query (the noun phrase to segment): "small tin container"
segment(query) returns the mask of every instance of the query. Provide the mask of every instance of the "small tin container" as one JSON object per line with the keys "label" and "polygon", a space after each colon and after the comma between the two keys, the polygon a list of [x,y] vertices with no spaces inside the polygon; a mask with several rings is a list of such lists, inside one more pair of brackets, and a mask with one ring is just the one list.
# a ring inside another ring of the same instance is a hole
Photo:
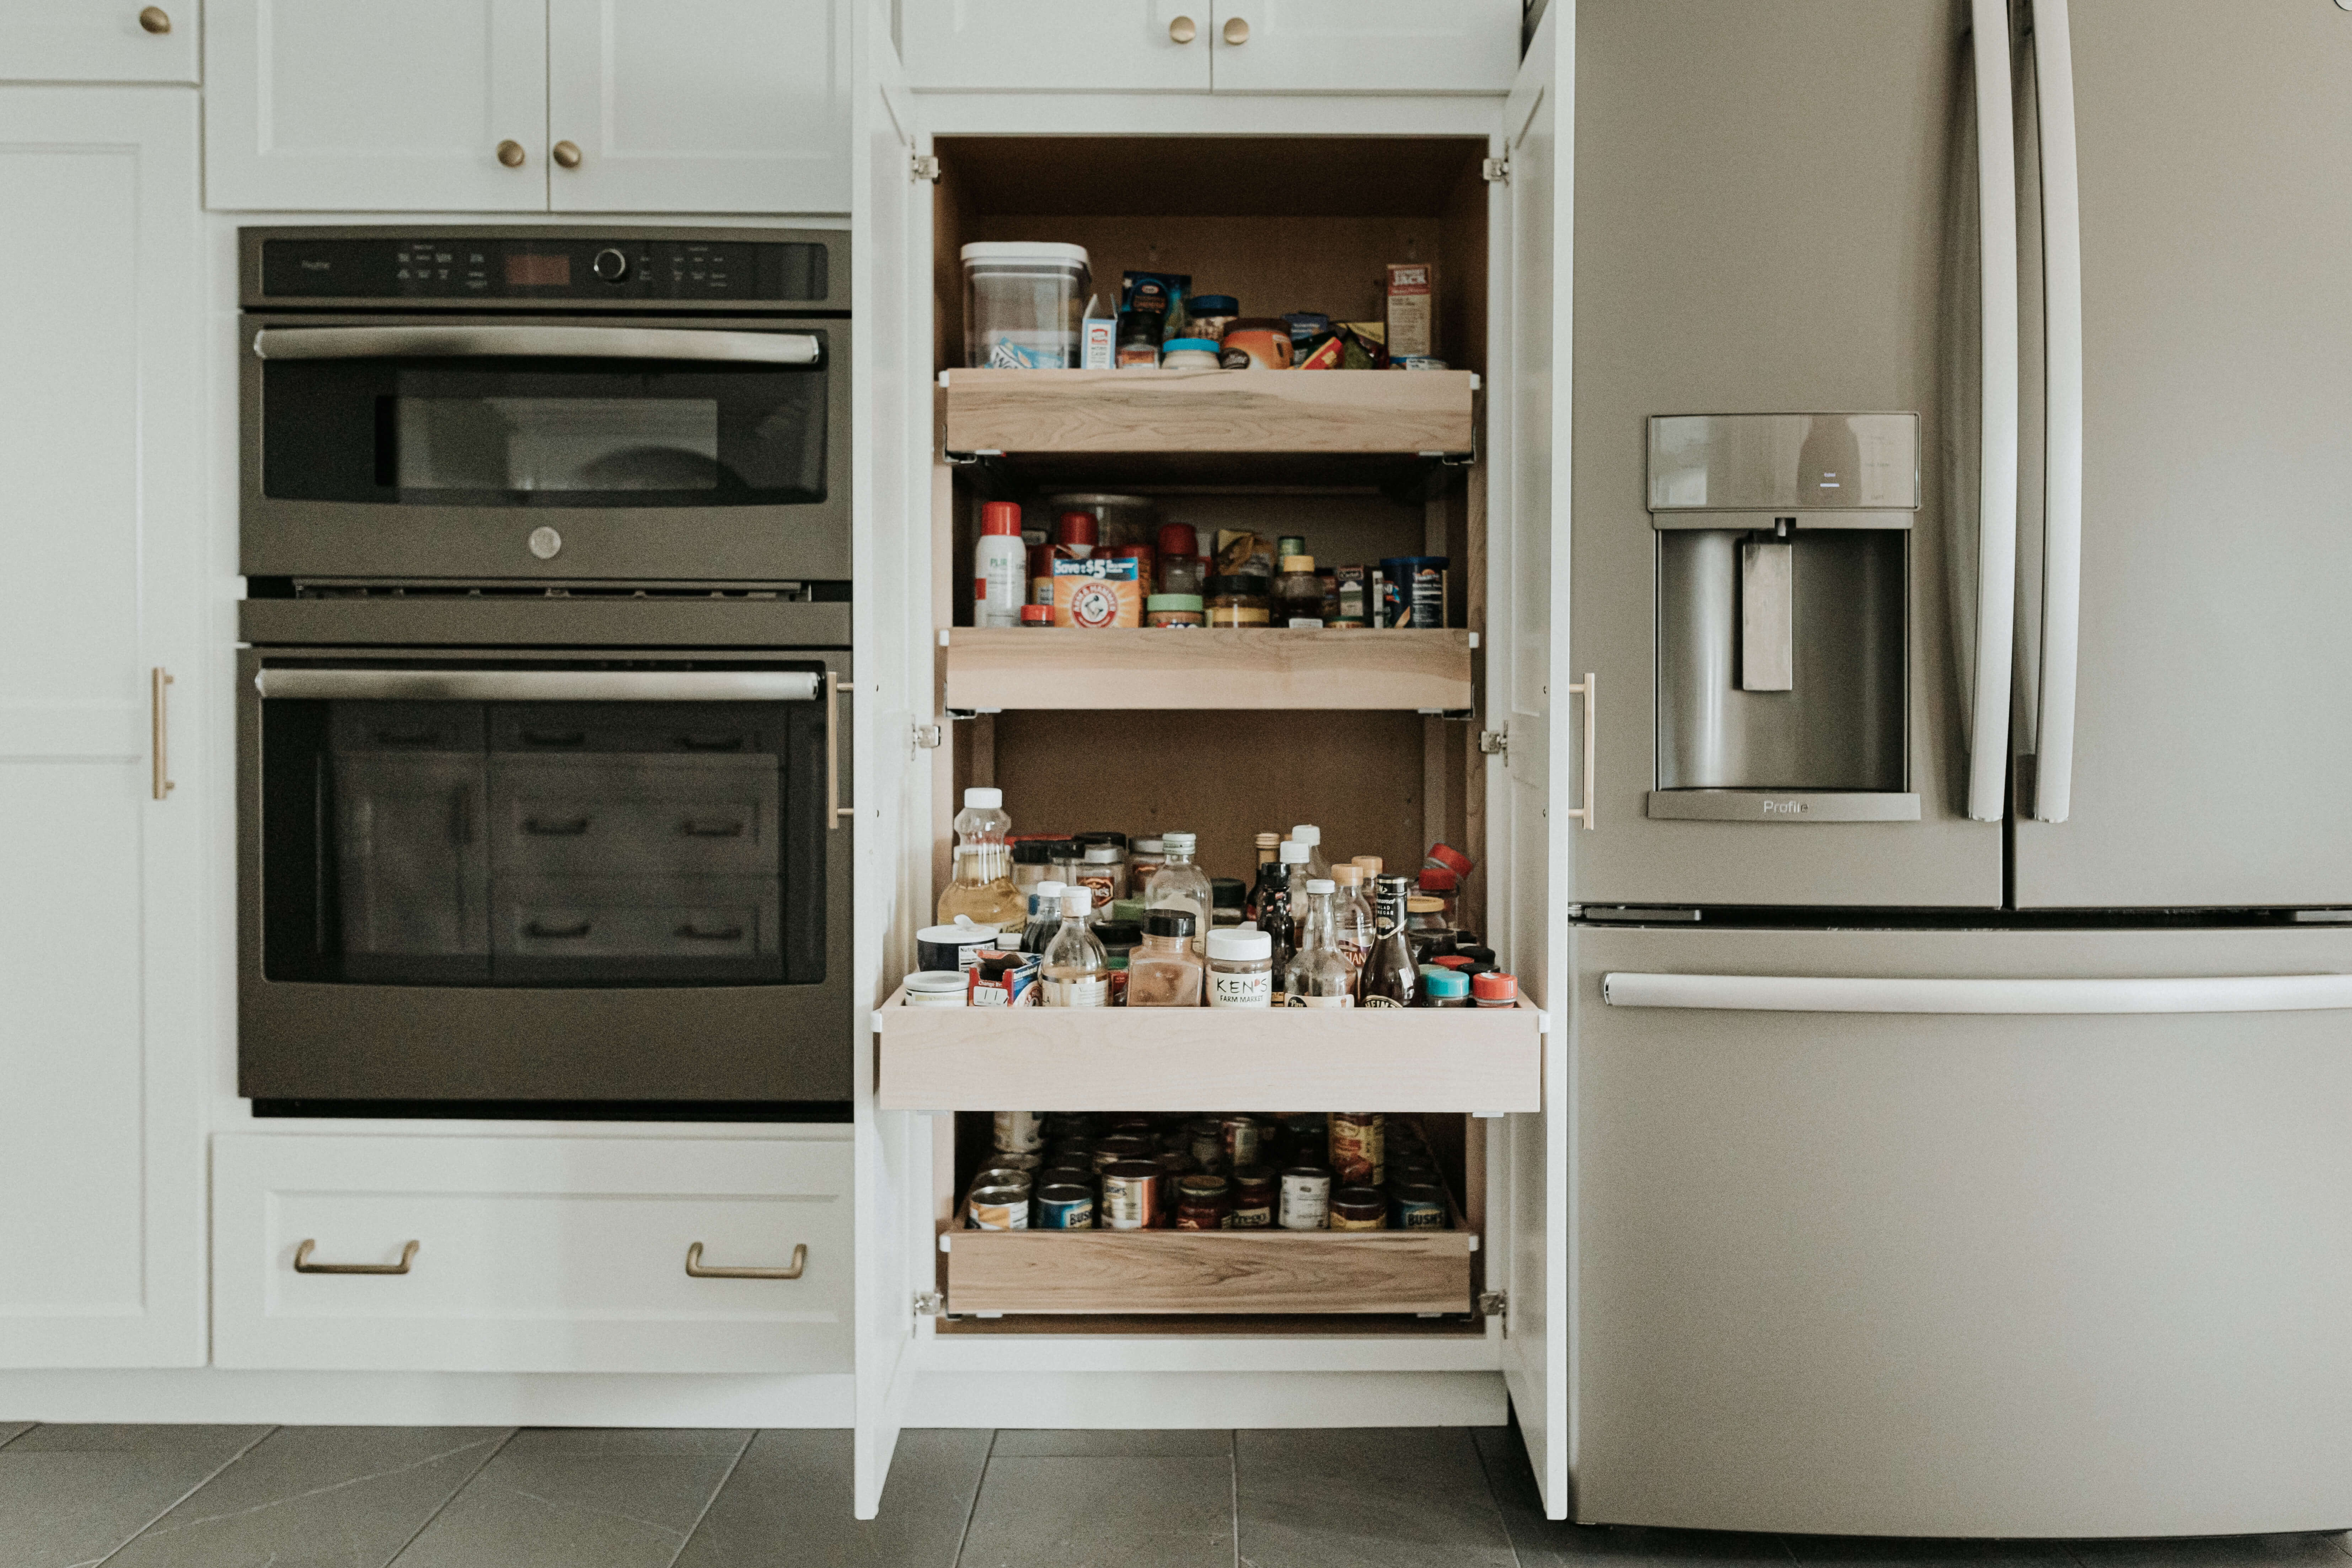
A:
{"label": "small tin container", "polygon": [[1036,1112],[1022,1110],[998,1110],[993,1116],[994,1147],[1002,1153],[1027,1153],[1041,1151],[1046,1142],[1043,1121]]}
{"label": "small tin container", "polygon": [[1220,1130],[1223,1169],[1236,1170],[1258,1164],[1263,1139],[1263,1125],[1257,1119],[1245,1115],[1230,1115],[1222,1120]]}
{"label": "small tin container", "polygon": [[961,1007],[968,1005],[969,977],[961,970],[950,969],[938,971],[927,970],[908,973],[904,980],[905,1005],[910,1007]]}
{"label": "small tin container", "polygon": [[1037,1229],[1095,1229],[1096,1199],[1090,1185],[1060,1184],[1045,1186],[1038,1191],[1036,1201]]}
{"label": "small tin container", "polygon": [[1383,1182],[1385,1116],[1378,1112],[1331,1112],[1328,1118],[1328,1142],[1330,1168],[1340,1182],[1349,1185],[1378,1186]]}
{"label": "small tin container", "polygon": [[940,925],[922,929],[917,933],[919,967],[922,972],[966,972],[975,966],[979,952],[996,947],[1001,929],[994,925],[973,924],[967,921],[961,923]]}
{"label": "small tin container", "polygon": [[1278,1220],[1281,1228],[1292,1230],[1318,1230],[1326,1227],[1332,1179],[1329,1171],[1302,1166],[1286,1169],[1281,1173]]}
{"label": "small tin container", "polygon": [[1336,1190],[1330,1197],[1328,1208],[1328,1229],[1351,1231],[1380,1230],[1387,1228],[1387,1200],[1380,1189],[1367,1186],[1347,1186]]}
{"label": "small tin container", "polygon": [[1100,1228],[1132,1230],[1159,1227],[1162,1174],[1157,1166],[1141,1161],[1122,1161],[1109,1166],[1102,1174],[1102,1198],[1097,1211]]}
{"label": "small tin container", "polygon": [[1406,1230],[1442,1230],[1447,1228],[1447,1215],[1443,1191],[1434,1184],[1414,1184],[1395,1186],[1392,1191],[1391,1206],[1392,1227]]}
{"label": "small tin container", "polygon": [[1228,1178],[1221,1174],[1192,1173],[1174,1178],[1175,1201],[1181,1205],[1210,1206],[1222,1210],[1229,1210],[1233,1203],[1232,1185]]}
{"label": "small tin container", "polygon": [[974,1188],[968,1207],[970,1227],[982,1230],[1024,1230],[1030,1228],[1031,1194],[1026,1187],[993,1186]]}

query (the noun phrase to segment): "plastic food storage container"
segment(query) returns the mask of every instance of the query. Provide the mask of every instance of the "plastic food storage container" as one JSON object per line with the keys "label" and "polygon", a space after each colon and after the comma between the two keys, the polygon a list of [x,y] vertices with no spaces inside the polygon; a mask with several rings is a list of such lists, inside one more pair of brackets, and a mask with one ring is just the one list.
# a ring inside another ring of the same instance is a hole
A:
{"label": "plastic food storage container", "polygon": [[1090,279],[1088,253],[1080,246],[1045,242],[976,242],[961,247],[965,280],[965,350],[968,367],[1003,368],[1075,368],[1079,365],[1083,312]]}

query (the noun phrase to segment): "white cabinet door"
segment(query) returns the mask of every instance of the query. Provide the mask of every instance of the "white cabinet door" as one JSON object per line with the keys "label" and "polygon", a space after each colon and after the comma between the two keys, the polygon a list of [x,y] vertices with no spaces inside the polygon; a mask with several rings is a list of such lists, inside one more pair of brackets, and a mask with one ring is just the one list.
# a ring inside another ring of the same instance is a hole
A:
{"label": "white cabinet door", "polygon": [[550,195],[553,210],[591,212],[841,213],[849,210],[848,7],[829,0],[548,0]]}
{"label": "white cabinet door", "polygon": [[[150,89],[0,89],[0,205],[11,245],[24,254],[70,259],[0,310],[0,1365],[198,1365],[204,1359],[202,1105],[213,1016],[202,824],[211,789],[199,721],[207,706],[198,656],[204,588],[202,300],[195,94]],[[163,725],[150,706],[158,667],[177,676]],[[166,763],[150,748],[166,739],[174,791],[156,800]]]}
{"label": "white cabinet door", "polygon": [[0,0],[0,81],[142,82],[196,82],[200,13],[198,0],[170,0],[143,5],[140,0]]}
{"label": "white cabinet door", "polygon": [[1211,0],[902,0],[902,49],[910,83],[925,89],[1049,91],[1208,91],[1211,85]]}
{"label": "white cabinet door", "polygon": [[546,207],[546,15],[543,0],[213,0],[205,40],[206,205],[215,209],[537,211]]}
{"label": "white cabinet door", "polygon": [[1517,0],[1219,0],[1214,8],[1214,89],[1220,93],[1364,92],[1502,93],[1510,90],[1519,58],[1520,7]]}
{"label": "white cabinet door", "polygon": [[1570,1436],[1568,1398],[1568,1146],[1573,1021],[1565,905],[1573,842],[1588,821],[1569,816],[1583,807],[1582,750],[1568,720],[1587,710],[1592,693],[1571,694],[1568,664],[1569,543],[1573,94],[1572,4],[1552,5],[1506,108],[1502,133],[1510,170],[1495,230],[1505,273],[1488,346],[1491,371],[1488,593],[1491,625],[1486,727],[1507,731],[1507,751],[1489,763],[1490,921],[1524,992],[1548,1011],[1541,1112],[1509,1116],[1498,1177],[1501,1287],[1507,1294],[1504,1374],[1550,1517],[1567,1517]]}

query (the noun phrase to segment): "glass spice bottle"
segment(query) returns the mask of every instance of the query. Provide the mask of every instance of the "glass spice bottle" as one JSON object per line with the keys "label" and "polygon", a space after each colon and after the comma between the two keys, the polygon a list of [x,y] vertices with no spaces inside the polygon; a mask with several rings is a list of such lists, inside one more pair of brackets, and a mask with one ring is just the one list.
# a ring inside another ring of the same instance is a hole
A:
{"label": "glass spice bottle", "polygon": [[1306,903],[1298,922],[1299,937],[1297,951],[1283,972],[1286,1005],[1297,1007],[1347,1007],[1353,1004],[1355,969],[1337,947],[1334,931],[1332,898],[1336,884],[1319,877],[1305,882]]}
{"label": "glass spice bottle", "polygon": [[965,790],[964,807],[953,823],[957,837],[953,879],[937,901],[938,921],[951,925],[960,915],[977,924],[1008,927],[1023,919],[1025,902],[1013,881],[1011,850],[1004,839],[1012,820],[1002,809],[1002,792],[994,788],[975,787]]}
{"label": "glass spice bottle", "polygon": [[1191,950],[1197,922],[1192,912],[1169,907],[1147,910],[1140,942],[1128,957],[1127,1006],[1198,1006],[1203,1004],[1206,973],[1203,958]]}
{"label": "glass spice bottle", "polygon": [[1321,833],[1318,826],[1308,824],[1294,825],[1288,837],[1309,847],[1308,863],[1311,876],[1326,879],[1331,875],[1331,865],[1326,858],[1321,847]]}
{"label": "glass spice bottle", "polygon": [[1287,554],[1279,559],[1280,573],[1271,586],[1271,619],[1274,626],[1319,627],[1324,624],[1322,584],[1315,571],[1314,557],[1303,554]]}
{"label": "glass spice bottle", "polygon": [[1404,931],[1405,900],[1412,878],[1384,875],[1377,878],[1374,943],[1360,977],[1360,1005],[1368,1007],[1411,1007],[1417,1002],[1420,978]]}
{"label": "glass spice bottle", "polygon": [[1191,942],[1195,957],[1205,957],[1207,933],[1213,924],[1214,901],[1212,885],[1194,860],[1197,837],[1192,832],[1164,832],[1161,837],[1163,863],[1145,889],[1146,909],[1175,909],[1192,915]]}
{"label": "glass spice bottle", "polygon": [[1212,627],[1266,627],[1271,622],[1271,606],[1266,578],[1251,575],[1220,575],[1208,579],[1204,605],[1207,624]]}
{"label": "glass spice bottle", "polygon": [[1360,972],[1371,949],[1374,928],[1372,910],[1360,889],[1363,876],[1363,868],[1351,863],[1332,868],[1334,934],[1335,944],[1350,963],[1351,971]]}
{"label": "glass spice bottle", "polygon": [[1211,878],[1213,927],[1233,927],[1243,923],[1247,888],[1238,878]]}
{"label": "glass spice bottle", "polygon": [[1082,887],[1066,891],[1060,900],[1061,923],[1043,954],[1040,973],[1043,1005],[1104,1007],[1111,1003],[1108,954],[1087,923],[1092,895]]}

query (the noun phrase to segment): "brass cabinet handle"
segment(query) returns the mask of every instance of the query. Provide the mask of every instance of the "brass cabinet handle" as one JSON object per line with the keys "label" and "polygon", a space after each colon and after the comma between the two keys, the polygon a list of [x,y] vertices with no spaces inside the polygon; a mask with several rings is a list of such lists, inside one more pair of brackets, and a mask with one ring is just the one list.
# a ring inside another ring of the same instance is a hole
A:
{"label": "brass cabinet handle", "polygon": [[703,1267],[701,1260],[705,1245],[698,1241],[688,1247],[685,1260],[685,1272],[688,1277],[703,1279],[797,1279],[804,1270],[808,1249],[805,1244],[795,1245],[789,1268],[732,1267]]}
{"label": "brass cabinet handle", "polygon": [[142,8],[138,15],[138,23],[143,30],[152,35],[167,35],[172,30],[172,21],[168,13],[160,6],[149,5]]}
{"label": "brass cabinet handle", "polygon": [[152,783],[152,799],[163,802],[176,784],[170,776],[168,756],[168,701],[166,689],[173,683],[173,678],[162,667],[151,669]]}
{"label": "brass cabinet handle", "polygon": [[1223,41],[1230,46],[1239,46],[1246,43],[1251,35],[1250,26],[1244,18],[1234,17],[1224,22],[1223,32]]}
{"label": "brass cabinet handle", "polygon": [[554,144],[551,151],[551,159],[560,166],[566,169],[576,169],[582,162],[582,153],[575,144],[568,141],[561,141]]}
{"label": "brass cabinet handle", "polygon": [[299,1244],[293,1261],[293,1268],[297,1273],[324,1275],[369,1275],[390,1276],[409,1274],[414,1258],[420,1247],[420,1242],[415,1239],[407,1240],[398,1264],[338,1264],[312,1263],[309,1261],[316,1244],[314,1239],[305,1239]]}
{"label": "brass cabinet handle", "polygon": [[1168,31],[1171,41],[1179,45],[1190,45],[1197,36],[1196,23],[1189,16],[1179,16],[1171,20]]}
{"label": "brass cabinet handle", "polygon": [[526,151],[520,143],[510,139],[499,142],[496,150],[497,160],[504,166],[509,168],[519,168],[525,163],[527,157]]}

